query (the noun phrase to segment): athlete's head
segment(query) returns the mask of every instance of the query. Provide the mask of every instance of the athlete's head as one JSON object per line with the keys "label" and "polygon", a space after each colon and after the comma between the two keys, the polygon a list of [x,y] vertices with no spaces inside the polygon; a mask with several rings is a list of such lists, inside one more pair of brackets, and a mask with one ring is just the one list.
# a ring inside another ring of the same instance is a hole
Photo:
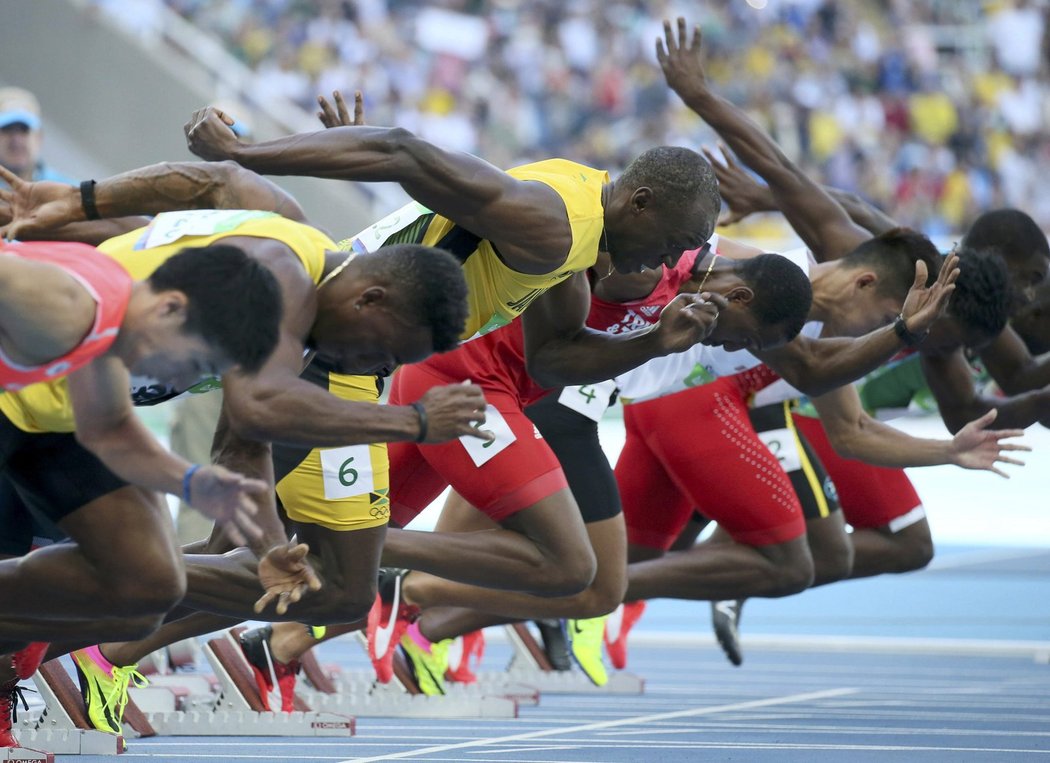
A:
{"label": "athlete's head", "polygon": [[272,272],[236,247],[216,243],[207,247],[186,248],[166,260],[145,281],[149,293],[142,292],[135,309],[130,305],[125,324],[137,338],[135,355],[129,366],[132,373],[186,388],[206,376],[221,374],[234,365],[249,373],[257,371],[270,355],[277,343],[282,315],[282,302],[279,284]]}
{"label": "athlete's head", "polygon": [[1045,282],[1035,289],[1033,298],[1011,315],[1010,325],[1024,341],[1031,355],[1040,355],[1050,351],[1050,282]]}
{"label": "athlete's head", "polygon": [[905,299],[915,279],[916,263],[920,261],[926,265],[928,286],[936,280],[942,261],[941,256],[930,240],[916,231],[906,228],[894,228],[864,242],[838,261],[839,265],[849,277],[849,284],[845,293],[841,294],[842,303],[847,307],[835,329],[843,335],[858,336],[891,322],[901,310]]}
{"label": "athlete's head", "polygon": [[729,303],[727,309],[721,311],[715,327],[703,344],[723,346],[729,351],[768,349],[791,341],[798,334],[806,320],[812,301],[812,289],[808,276],[790,260],[778,254],[763,254],[747,259],[725,261],[731,266],[728,273],[717,278],[709,290],[721,293]]}
{"label": "athlete's head", "polygon": [[985,212],[974,221],[960,243],[960,247],[973,251],[990,251],[1003,258],[1009,271],[1012,287],[1015,292],[1013,308],[1018,308],[1025,302],[1033,298],[1035,288],[1045,280],[1050,262],[1050,245],[1045,234],[1030,216],[1020,210],[1007,208]]}
{"label": "athlete's head", "polygon": [[1002,258],[989,251],[971,251],[960,248],[958,265],[960,272],[948,304],[947,313],[936,321],[921,346],[923,352],[935,355],[953,351],[959,347],[981,348],[1001,333],[1008,320],[1011,303],[1010,274]]}
{"label": "athlete's head", "polygon": [[608,251],[614,268],[621,273],[636,272],[643,267],[656,268],[663,264],[673,266],[684,251],[698,248],[712,235],[719,213],[721,202],[713,169],[703,155],[686,148],[665,146],[648,150],[633,161],[615,181],[606,200],[604,244]]}
{"label": "athlete's head", "polygon": [[357,256],[344,273],[320,289],[317,315],[310,333],[311,346],[347,373],[363,374],[389,371],[401,364],[419,362],[434,353],[451,350],[458,345],[468,317],[467,286],[460,263],[448,253],[435,248],[412,244],[397,244]]}

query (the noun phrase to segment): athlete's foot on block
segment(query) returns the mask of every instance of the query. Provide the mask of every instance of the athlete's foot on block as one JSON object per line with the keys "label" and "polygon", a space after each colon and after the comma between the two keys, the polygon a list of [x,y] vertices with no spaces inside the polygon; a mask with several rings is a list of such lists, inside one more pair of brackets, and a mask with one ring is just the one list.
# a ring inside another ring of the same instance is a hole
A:
{"label": "athlete's foot on block", "polygon": [[627,638],[630,631],[645,611],[647,603],[643,600],[624,603],[608,616],[605,626],[604,639],[606,651],[614,668],[621,670],[625,669],[627,662]]}
{"label": "athlete's foot on block", "polygon": [[50,645],[49,642],[33,642],[12,655],[12,665],[18,678],[24,680],[31,678],[40,666]]}
{"label": "athlete's foot on block", "polygon": [[147,679],[133,666],[121,667],[115,666],[102,655],[97,646],[71,652],[90,722],[98,730],[117,735],[123,734],[122,719],[128,700],[128,688],[131,683],[140,688],[148,685]]}
{"label": "athlete's foot on block", "polygon": [[730,662],[735,666],[741,666],[743,659],[739,639],[739,622],[744,600],[728,601],[711,601],[712,615],[712,624],[717,640]]}
{"label": "athlete's foot on block", "polygon": [[607,615],[602,617],[567,621],[571,641],[570,646],[572,658],[595,686],[604,686],[608,681],[608,674],[602,660],[602,639]]}
{"label": "athlete's foot on block", "polygon": [[282,662],[273,658],[271,646],[273,629],[270,625],[242,632],[239,637],[240,646],[252,670],[263,706],[266,710],[292,712],[294,708],[294,697],[296,681],[301,666],[298,660]]}
{"label": "athlete's foot on block", "polygon": [[25,710],[28,710],[29,706],[22,693],[22,689],[17,685],[19,679],[15,678],[0,685],[0,749],[20,747],[18,740],[13,735],[13,724],[17,719],[18,705],[20,701]]}
{"label": "athlete's foot on block", "polygon": [[419,632],[418,623],[413,623],[406,630],[400,641],[400,646],[420,690],[423,694],[433,696],[445,694],[445,675],[448,668],[448,651],[451,639],[438,642],[431,642]]}
{"label": "athlete's foot on block", "polygon": [[552,668],[557,671],[566,671],[571,670],[571,660],[569,650],[569,641],[565,626],[565,621],[557,619],[534,620],[539,631],[547,658]]}
{"label": "athlete's foot on block", "polygon": [[418,616],[418,608],[404,603],[402,594],[403,582],[409,570],[397,568],[381,568],[379,574],[377,598],[367,618],[366,631],[368,652],[380,683],[389,683],[393,676],[393,656],[405,630],[413,619]]}
{"label": "athlete's foot on block", "polygon": [[452,641],[448,650],[448,667],[445,673],[446,680],[456,683],[469,684],[476,683],[477,677],[471,666],[472,658],[475,667],[480,664],[484,651],[485,643],[483,631],[478,630],[466,634]]}

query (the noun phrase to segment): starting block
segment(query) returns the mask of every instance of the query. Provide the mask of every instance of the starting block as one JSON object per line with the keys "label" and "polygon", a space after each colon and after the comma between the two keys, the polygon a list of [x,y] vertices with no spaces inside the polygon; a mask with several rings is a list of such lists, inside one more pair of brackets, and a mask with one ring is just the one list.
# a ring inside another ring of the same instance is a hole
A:
{"label": "starting block", "polygon": [[639,695],[644,692],[644,679],[634,674],[618,671],[609,673],[609,682],[603,686],[596,686],[580,671],[559,671],[554,669],[547,658],[543,648],[524,623],[515,623],[504,626],[505,632],[513,650],[511,661],[505,671],[479,671],[477,675],[479,687],[486,691],[497,691],[499,686],[510,683],[535,687],[540,694],[596,694]]}
{"label": "starting block", "polygon": [[290,713],[265,711],[251,669],[235,639],[240,630],[236,629],[223,638],[212,639],[204,646],[204,653],[213,669],[219,685],[218,697],[210,708],[151,712],[143,714],[157,734],[168,736],[351,736],[355,733],[355,721],[353,717],[325,710],[315,711],[298,696],[295,711]]}
{"label": "starting block", "polygon": [[17,739],[25,748],[11,748],[0,751],[5,757],[0,757],[3,761],[54,761],[54,754],[67,755],[91,754],[96,755],[117,755],[126,751],[123,736],[108,734],[94,729],[88,721],[80,692],[59,660],[55,659],[41,665],[33,680],[45,704],[44,710],[38,714],[20,719],[15,731]]}
{"label": "starting block", "polygon": [[[538,703],[538,692],[530,687],[501,687],[496,691],[484,691],[476,685],[450,684],[445,696],[428,696],[421,693],[404,658],[399,653],[394,656],[394,678],[387,684],[379,683],[371,671],[356,671],[340,677],[330,676],[321,669],[312,653],[308,652],[301,660],[306,678],[314,689],[302,691],[311,706],[361,717],[430,718],[434,719],[517,718],[519,705]],[[364,633],[357,632],[358,639],[364,642]]]}

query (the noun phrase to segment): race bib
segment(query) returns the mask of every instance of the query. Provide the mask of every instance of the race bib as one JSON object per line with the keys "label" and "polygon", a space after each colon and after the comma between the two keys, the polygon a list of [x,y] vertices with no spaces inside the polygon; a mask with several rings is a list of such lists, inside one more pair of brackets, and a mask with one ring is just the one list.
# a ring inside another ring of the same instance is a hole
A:
{"label": "race bib", "polygon": [[374,488],[374,477],[371,460],[370,445],[364,444],[319,451],[323,477],[325,500],[338,500],[372,492]]}
{"label": "race bib", "polygon": [[340,242],[340,250],[352,249],[358,253],[371,252],[381,247],[390,236],[400,231],[423,215],[428,214],[432,211],[416,201],[412,201],[391,213],[346,241]]}
{"label": "race bib", "polygon": [[759,438],[777,459],[785,472],[789,473],[801,469],[802,463],[797,440],[794,434],[791,430],[785,428],[771,430],[757,433]]}
{"label": "race bib", "polygon": [[596,384],[568,387],[564,387],[558,398],[559,403],[591,419],[596,422],[600,421],[604,413],[608,409],[612,393],[616,388],[616,383],[610,380]]}
{"label": "race bib", "polygon": [[184,236],[208,236],[231,231],[247,220],[268,217],[276,217],[276,213],[251,210],[188,210],[190,211],[167,212],[157,215],[149,225],[137,249],[147,249],[170,244]]}
{"label": "race bib", "polygon": [[479,427],[479,431],[488,431],[494,436],[493,440],[487,442],[478,438],[465,436],[458,438],[467,451],[476,466],[480,467],[514,442],[516,438],[513,432],[500,412],[493,405],[488,404],[485,410],[486,422]]}

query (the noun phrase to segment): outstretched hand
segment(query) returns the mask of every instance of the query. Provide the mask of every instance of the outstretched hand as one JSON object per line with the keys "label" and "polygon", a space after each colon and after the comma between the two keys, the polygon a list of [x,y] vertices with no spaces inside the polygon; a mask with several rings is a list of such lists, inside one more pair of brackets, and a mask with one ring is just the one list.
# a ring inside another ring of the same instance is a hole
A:
{"label": "outstretched hand", "polygon": [[258,512],[258,505],[252,493],[262,494],[270,489],[266,482],[249,478],[218,465],[207,465],[198,469],[192,476],[190,484],[190,504],[220,525],[230,541],[239,546],[246,545],[251,541],[260,539],[263,533],[254,518]]}
{"label": "outstretched hand", "polygon": [[199,157],[208,161],[219,161],[232,158],[238,148],[243,145],[231,128],[235,123],[235,118],[214,107],[208,107],[195,111],[188,122],[183,126],[189,150]]}
{"label": "outstretched hand", "polygon": [[309,547],[306,543],[299,543],[294,535],[287,544],[278,545],[265,554],[258,564],[258,578],[265,592],[254,605],[254,612],[261,613],[272,603],[276,602],[276,615],[286,615],[289,606],[299,601],[307,592],[320,590],[322,583],[307,559]]}
{"label": "outstretched hand", "polygon": [[9,185],[10,189],[0,189],[0,204],[4,204],[7,221],[0,229],[0,237],[10,240],[21,238],[29,234],[50,231],[76,221],[86,219],[80,204],[79,190],[64,183],[47,181],[31,182],[22,179],[4,167],[0,166],[0,178]]}
{"label": "outstretched hand", "polygon": [[958,257],[954,251],[945,257],[936,281],[927,288],[926,284],[928,273],[925,263],[920,260],[915,264],[915,280],[905,300],[901,313],[909,332],[916,335],[924,335],[938,318],[945,312],[951,292],[955,289],[954,283],[959,276]]}
{"label": "outstretched hand", "polygon": [[354,109],[353,118],[351,119],[348,107],[341,92],[337,90],[333,92],[334,107],[323,95],[318,96],[318,102],[320,109],[317,115],[322,124],[326,128],[330,128],[342,126],[361,126],[365,124],[362,92],[358,89],[354,94]]}
{"label": "outstretched hand", "polygon": [[962,468],[991,471],[1004,478],[1009,478],[1008,474],[997,468],[996,463],[1004,463],[1023,465],[1023,461],[1004,455],[1004,452],[1031,451],[1030,447],[1021,444],[1003,443],[1005,439],[1022,436],[1025,431],[1020,429],[1002,430],[990,430],[986,428],[994,422],[998,412],[994,408],[987,413],[963,427],[952,440],[952,449],[955,455],[954,463]]}
{"label": "outstretched hand", "polygon": [[729,209],[719,218],[718,225],[730,225],[738,222],[755,213],[774,210],[776,206],[771,192],[768,187],[756,181],[735,159],[723,143],[719,143],[719,155],[705,146],[702,151],[714,170],[718,183],[718,190]]}
{"label": "outstretched hand", "polygon": [[668,84],[686,103],[690,103],[690,96],[701,95],[707,91],[706,75],[701,59],[702,36],[699,25],[695,26],[692,41],[688,40],[686,20],[680,16],[677,20],[677,34],[673,33],[671,20],[664,19],[664,37],[656,40],[656,56]]}

